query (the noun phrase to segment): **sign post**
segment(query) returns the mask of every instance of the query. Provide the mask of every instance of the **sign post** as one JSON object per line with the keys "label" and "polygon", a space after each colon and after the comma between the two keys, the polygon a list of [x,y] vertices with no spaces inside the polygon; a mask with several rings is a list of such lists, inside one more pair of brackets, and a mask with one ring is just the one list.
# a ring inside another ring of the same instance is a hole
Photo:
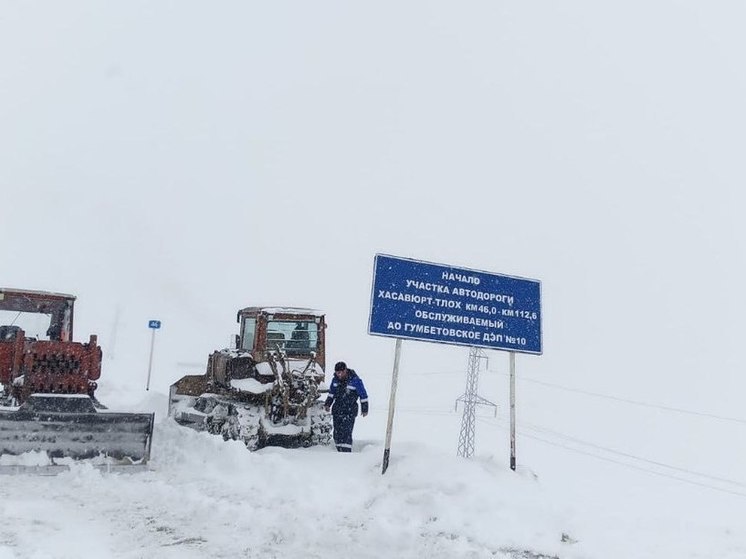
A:
{"label": "sign post", "polygon": [[395,398],[398,380],[399,367],[402,339],[397,337],[395,345],[395,353],[390,396],[386,436],[382,469],[382,475],[385,474],[389,464],[390,449],[394,414],[395,408]]}
{"label": "sign post", "polygon": [[[394,414],[395,392],[398,375],[401,339],[408,339],[508,351],[511,355],[511,367],[514,372],[514,352],[542,354],[541,311],[541,286],[540,281],[379,254],[374,259],[374,274],[371,297],[371,308],[368,330],[369,334],[396,338],[397,342],[385,448],[383,474],[388,467],[390,455],[390,441]],[[511,437],[511,468],[515,465],[513,431]]]}
{"label": "sign post", "polygon": [[509,352],[510,396],[510,449],[510,467],[514,472],[516,468],[516,442],[515,429],[516,425],[515,416],[515,352]]}
{"label": "sign post", "polygon": [[157,329],[160,329],[161,325],[161,321],[157,320],[149,320],[148,327],[152,330],[151,339],[150,351],[148,371],[146,386],[146,391],[149,391],[149,387],[151,375],[153,357],[154,349],[155,333]]}

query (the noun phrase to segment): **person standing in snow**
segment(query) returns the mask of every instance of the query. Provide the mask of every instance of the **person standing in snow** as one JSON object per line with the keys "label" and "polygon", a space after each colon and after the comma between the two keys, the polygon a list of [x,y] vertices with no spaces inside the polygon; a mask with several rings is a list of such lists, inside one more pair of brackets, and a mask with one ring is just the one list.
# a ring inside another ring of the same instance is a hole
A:
{"label": "person standing in snow", "polygon": [[352,435],[354,424],[358,411],[358,399],[360,399],[361,413],[363,417],[367,416],[369,407],[367,394],[362,380],[354,370],[347,368],[345,362],[339,361],[334,368],[334,377],[330,385],[329,392],[324,406],[327,412],[331,410],[333,421],[333,437],[338,452],[352,452]]}

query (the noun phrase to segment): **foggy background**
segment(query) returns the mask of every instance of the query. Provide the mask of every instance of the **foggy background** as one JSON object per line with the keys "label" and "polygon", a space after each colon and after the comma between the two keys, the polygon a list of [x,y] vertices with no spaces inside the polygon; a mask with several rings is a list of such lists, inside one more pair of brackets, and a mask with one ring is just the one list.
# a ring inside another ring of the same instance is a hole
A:
{"label": "foggy background", "polygon": [[[75,339],[97,333],[105,355],[100,396],[125,387],[143,396],[150,340],[148,319],[161,319],[150,389],[163,392],[183,374],[200,372],[209,352],[227,346],[237,330],[235,311],[249,305],[309,306],[327,312],[327,363],[343,359],[367,381],[374,411],[360,433],[382,438],[395,341],[366,335],[374,255],[378,252],[542,281],[544,355],[518,357],[519,421],[547,426],[627,452],[741,480],[744,462],[742,319],[746,311],[743,202],[745,130],[744,4],[659,1],[612,5],[594,2],[512,4],[505,2],[250,3],[240,2],[3,2],[0,23],[0,285],[77,294]],[[449,412],[465,385],[466,348],[405,341],[398,398],[405,405]],[[507,354],[490,351],[490,375],[482,381],[480,395],[502,404],[507,390]],[[572,389],[736,419],[714,420],[584,395]],[[507,453],[505,436],[480,425],[478,448]],[[405,410],[397,416],[397,436],[417,439],[433,435],[408,431]],[[443,436],[455,450],[460,416],[454,413]],[[518,461],[540,462],[537,444],[526,441]],[[429,401],[428,385],[449,386],[452,398]],[[548,473],[566,459],[560,455],[542,464]]]}

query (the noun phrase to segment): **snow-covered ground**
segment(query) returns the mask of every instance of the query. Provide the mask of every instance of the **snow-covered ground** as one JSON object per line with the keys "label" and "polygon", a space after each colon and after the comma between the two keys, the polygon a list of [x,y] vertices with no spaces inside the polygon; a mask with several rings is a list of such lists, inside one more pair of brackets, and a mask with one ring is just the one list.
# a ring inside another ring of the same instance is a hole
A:
{"label": "snow-covered ground", "polygon": [[[17,476],[2,485],[2,557],[332,557],[416,557],[500,556],[501,550],[530,549],[556,553],[560,550],[561,517],[549,506],[537,484],[528,476],[515,476],[493,461],[481,460],[468,464],[415,445],[403,446],[393,468],[384,476],[380,475],[381,445],[367,440],[352,456],[341,456],[327,448],[301,450],[267,449],[251,455],[239,443],[225,443],[216,437],[194,433],[166,422],[160,424],[155,435],[159,442],[150,473],[107,475],[83,466],[55,477]],[[518,503],[517,492],[524,494]]]}
{"label": "snow-covered ground", "polygon": [[[143,392],[104,384],[101,390],[112,407],[154,411],[158,415],[149,470],[135,473],[104,473],[84,463],[56,476],[20,475],[0,477],[0,559],[179,557],[410,557],[537,558],[541,557],[617,559],[703,558],[740,559],[746,556],[746,489],[730,486],[723,493],[714,479],[693,478],[700,486],[657,474],[651,463],[640,469],[598,459],[599,451],[578,453],[566,439],[539,432],[538,436],[561,447],[539,443],[535,431],[519,423],[519,467],[515,473],[508,468],[507,427],[502,409],[496,419],[487,408],[479,412],[476,455],[468,460],[455,456],[462,414],[453,411],[452,388],[463,381],[463,375],[432,375],[427,392],[418,391],[427,375],[410,374],[400,380],[389,471],[381,473],[387,403],[375,400],[370,416],[358,419],[354,454],[339,454],[327,446],[293,450],[269,447],[251,454],[240,444],[178,426],[165,416],[166,392]],[[386,375],[371,375],[367,380],[372,394],[385,394],[388,388]],[[482,386],[489,393],[499,381],[499,375],[483,373]]]}

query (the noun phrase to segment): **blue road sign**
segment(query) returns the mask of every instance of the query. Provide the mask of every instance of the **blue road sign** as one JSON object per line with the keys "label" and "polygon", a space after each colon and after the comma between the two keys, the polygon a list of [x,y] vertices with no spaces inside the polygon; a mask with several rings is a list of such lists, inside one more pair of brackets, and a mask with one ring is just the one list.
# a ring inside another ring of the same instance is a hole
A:
{"label": "blue road sign", "polygon": [[375,258],[368,334],[536,354],[542,354],[541,315],[541,286],[540,281],[378,254]]}
{"label": "blue road sign", "polygon": [[150,320],[148,324],[148,327],[152,329],[160,329],[161,327],[161,321],[157,320]]}

